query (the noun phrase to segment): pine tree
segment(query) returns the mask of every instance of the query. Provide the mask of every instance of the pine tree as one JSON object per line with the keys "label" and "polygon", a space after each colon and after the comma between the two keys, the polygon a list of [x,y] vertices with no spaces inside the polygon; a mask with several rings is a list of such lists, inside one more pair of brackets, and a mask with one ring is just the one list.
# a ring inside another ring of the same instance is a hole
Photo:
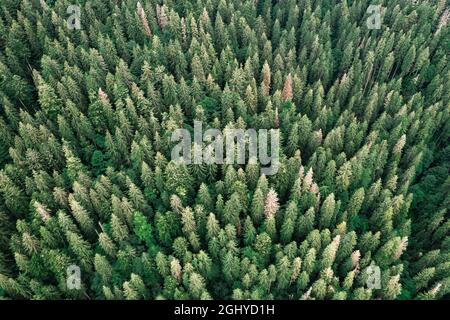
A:
{"label": "pine tree", "polygon": [[322,205],[320,212],[319,221],[319,225],[321,229],[323,229],[329,227],[332,221],[334,215],[335,207],[336,203],[335,202],[334,194],[332,192],[325,200]]}
{"label": "pine tree", "polygon": [[213,209],[213,201],[211,197],[210,193],[206,184],[202,183],[200,186],[198,193],[198,202],[203,205],[206,210],[208,211],[212,211]]}
{"label": "pine tree", "polygon": [[264,196],[263,191],[259,188],[257,188],[253,196],[251,208],[251,214],[253,222],[257,225],[262,221],[264,213]]}
{"label": "pine tree", "polygon": [[109,283],[112,277],[112,268],[110,264],[107,259],[103,256],[102,255],[96,254],[94,258],[94,264],[95,270],[100,276],[102,280],[102,283],[105,284]]}
{"label": "pine tree", "polygon": [[99,234],[99,242],[100,246],[104,252],[110,256],[110,257],[114,257],[116,254],[117,249],[114,243],[106,233],[103,232]]}
{"label": "pine tree", "polygon": [[200,244],[199,239],[197,232],[197,227],[196,222],[194,218],[194,214],[191,208],[188,207],[182,211],[181,216],[183,227],[183,231],[188,239],[194,250],[198,250],[200,248]]}
{"label": "pine tree", "polygon": [[69,244],[71,250],[76,256],[79,260],[82,267],[90,271],[92,265],[92,261],[93,253],[88,242],[83,240],[81,236],[71,231],[67,231],[66,234],[67,240]]}
{"label": "pine tree", "polygon": [[119,242],[124,241],[128,238],[129,234],[129,231],[127,226],[117,215],[113,214],[111,217],[111,225],[112,235],[115,241]]}
{"label": "pine tree", "polygon": [[248,215],[245,221],[243,229],[244,237],[244,243],[249,246],[251,246],[254,242],[256,238],[256,230],[250,217]]}
{"label": "pine tree", "polygon": [[363,188],[360,188],[354,192],[347,207],[348,209],[348,218],[350,221],[355,217],[357,216],[359,212],[364,201],[364,197],[365,193]]}
{"label": "pine tree", "polygon": [[72,213],[79,224],[83,232],[89,237],[93,237],[95,233],[95,229],[94,222],[91,218],[86,210],[77,202],[72,194],[70,195],[69,196],[69,202],[72,212]]}
{"label": "pine tree", "polygon": [[231,195],[230,199],[226,202],[224,210],[224,219],[225,223],[235,225],[239,224],[240,221],[239,216],[242,209],[240,201],[240,197],[238,193],[237,194],[236,192]]}
{"label": "pine tree", "polygon": [[261,258],[263,261],[268,258],[270,253],[270,249],[272,242],[270,237],[267,233],[263,233],[257,235],[255,243],[255,250],[259,253]]}
{"label": "pine tree", "polygon": [[286,244],[290,242],[294,233],[295,223],[297,220],[297,206],[295,202],[290,202],[287,209],[286,210],[283,224],[281,228],[280,236],[280,240],[284,243]]}

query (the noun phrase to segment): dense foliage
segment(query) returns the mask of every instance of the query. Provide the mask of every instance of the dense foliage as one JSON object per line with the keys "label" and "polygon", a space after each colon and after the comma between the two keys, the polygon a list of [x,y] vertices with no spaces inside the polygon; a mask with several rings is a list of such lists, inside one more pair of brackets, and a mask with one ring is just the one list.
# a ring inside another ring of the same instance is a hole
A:
{"label": "dense foliage", "polygon": [[[1,0],[0,13],[0,298],[14,299],[443,299],[450,294],[450,145],[450,42],[449,1],[369,0],[242,0],[129,0],[62,1],[48,0]],[[171,134],[176,127],[192,130],[194,120],[202,120],[204,128],[280,128],[282,142],[280,171],[274,176],[260,175],[260,165],[182,165],[171,162]],[[368,7],[372,4],[383,5],[381,30],[367,29]],[[78,3],[81,9],[81,30],[67,28],[68,6]],[[67,287],[67,268],[73,264],[81,268],[81,288]],[[367,288],[368,268],[377,265],[381,271],[380,288]]]}

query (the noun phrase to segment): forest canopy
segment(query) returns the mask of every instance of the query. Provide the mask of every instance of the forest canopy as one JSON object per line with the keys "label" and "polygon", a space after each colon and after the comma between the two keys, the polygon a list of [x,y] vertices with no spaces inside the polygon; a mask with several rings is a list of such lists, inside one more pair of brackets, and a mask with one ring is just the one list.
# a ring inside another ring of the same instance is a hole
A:
{"label": "forest canopy", "polygon": [[[445,299],[450,297],[450,1],[376,0],[175,0],[1,0],[0,9],[0,299],[279,299],[294,300]],[[204,129],[278,129],[280,134],[279,167],[275,175],[264,175],[260,163],[230,164],[203,163],[183,164],[171,160],[173,130],[182,128],[194,132],[194,120],[202,123]]]}

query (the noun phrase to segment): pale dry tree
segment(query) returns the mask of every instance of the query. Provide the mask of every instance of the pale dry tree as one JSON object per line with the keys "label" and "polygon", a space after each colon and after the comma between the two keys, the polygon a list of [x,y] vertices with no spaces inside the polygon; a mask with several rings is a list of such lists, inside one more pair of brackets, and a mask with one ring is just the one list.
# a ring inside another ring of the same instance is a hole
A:
{"label": "pale dry tree", "polygon": [[198,38],[198,28],[197,23],[195,19],[196,18],[191,18],[190,21],[190,33],[192,38]]}
{"label": "pale dry tree", "polygon": [[439,13],[442,12],[442,9],[443,11],[446,5],[446,0],[440,0],[438,6],[437,12]]}
{"label": "pale dry tree", "polygon": [[315,194],[318,194],[319,192],[319,188],[317,184],[315,183],[314,182],[311,186],[310,191],[311,192]]}
{"label": "pale dry tree", "polygon": [[304,176],[304,172],[305,170],[303,165],[302,165],[299,170],[299,171],[298,175],[300,180],[303,180]]}
{"label": "pale dry tree", "polygon": [[302,264],[302,261],[300,257],[296,257],[293,261],[292,266],[292,273],[290,281],[290,284],[292,284],[298,277],[300,273]]}
{"label": "pale dry tree", "polygon": [[447,26],[448,23],[450,19],[450,10],[448,9],[446,9],[442,15],[439,21],[439,23],[436,31],[435,34],[436,35],[440,32],[443,27]]}
{"label": "pale dry tree", "polygon": [[276,191],[272,188],[271,188],[268,193],[266,198],[264,210],[264,213],[267,218],[272,217],[274,217],[277,212],[279,208],[279,204],[278,197]]}
{"label": "pale dry tree", "polygon": [[144,28],[144,30],[148,37],[151,38],[152,36],[151,28],[150,27],[144,9],[141,4],[139,0],[137,3],[137,13],[139,17]]}
{"label": "pale dry tree", "polygon": [[183,211],[183,207],[181,199],[176,195],[175,194],[171,196],[170,201],[170,205],[173,211],[176,213],[181,215],[182,211]]}
{"label": "pale dry tree", "polygon": [[394,154],[399,155],[400,155],[406,143],[406,136],[404,133],[400,138],[395,145],[393,149]]}
{"label": "pale dry tree", "polygon": [[263,78],[262,83],[262,93],[264,96],[268,96],[270,92],[271,77],[271,73],[269,65],[266,60],[263,66],[262,74]]}
{"label": "pale dry tree", "polygon": [[333,245],[336,249],[336,252],[340,244],[341,240],[341,234],[340,236],[339,234],[335,236],[332,241]]}
{"label": "pale dry tree", "polygon": [[304,190],[309,190],[313,182],[313,172],[312,168],[310,168],[307,173],[303,181],[303,184]]}
{"label": "pale dry tree", "polygon": [[329,256],[332,262],[333,261],[334,261],[340,244],[341,238],[341,236],[340,235],[336,235],[333,239],[326,251],[330,254]]}
{"label": "pale dry tree", "polygon": [[47,210],[42,204],[37,201],[35,201],[33,205],[34,205],[35,208],[37,213],[39,214],[43,221],[48,221],[46,220],[50,219],[50,215]]}
{"label": "pale dry tree", "polygon": [[98,96],[100,100],[103,104],[109,104],[109,99],[106,93],[100,88],[99,88],[98,92]]}
{"label": "pale dry tree", "polygon": [[[333,269],[331,267],[327,267],[324,271],[323,269],[323,277],[329,281],[332,281],[334,277],[335,278]],[[333,291],[335,289],[331,286],[328,288]]]}
{"label": "pale dry tree", "polygon": [[176,279],[178,283],[181,281],[182,272],[182,268],[178,259],[174,258],[171,262],[171,268],[170,266],[172,276]]}
{"label": "pale dry tree", "polygon": [[167,26],[168,22],[168,18],[166,13],[165,10],[165,5],[161,6],[158,3],[156,7],[157,18],[158,24],[161,29],[163,29]]}
{"label": "pale dry tree", "polygon": [[202,16],[201,18],[203,23],[205,24],[209,22],[210,20],[208,12],[206,8],[204,7],[203,9]]}
{"label": "pale dry tree", "polygon": [[285,81],[282,94],[282,98],[284,102],[291,101],[293,96],[292,85],[292,78],[291,73],[289,73]]}
{"label": "pale dry tree", "polygon": [[361,255],[360,251],[359,250],[355,250],[357,251],[352,252],[351,256],[352,268],[354,269],[359,267],[359,263]]}
{"label": "pale dry tree", "polygon": [[397,249],[396,254],[396,259],[399,259],[403,253],[406,249],[408,245],[408,236],[407,238],[406,236],[402,238],[400,243]]}
{"label": "pale dry tree", "polygon": [[441,282],[440,284],[439,282],[435,287],[430,290],[430,292],[433,296],[437,295],[437,294],[440,290],[440,289],[442,286]]}
{"label": "pale dry tree", "polygon": [[310,287],[307,292],[304,293],[301,299],[302,300],[309,300],[311,294],[312,288],[313,287]]}
{"label": "pale dry tree", "polygon": [[[211,73],[208,73],[207,80],[206,78],[206,83],[208,86],[213,87],[214,83],[215,85],[214,79]],[[240,119],[242,119],[241,117]]]}
{"label": "pale dry tree", "polygon": [[344,73],[340,81],[340,85],[342,86],[343,85],[347,85],[349,81],[349,77],[347,73],[348,72]]}
{"label": "pale dry tree", "polygon": [[158,26],[162,27],[160,25],[161,6],[158,4],[156,4],[156,15]]}
{"label": "pale dry tree", "polygon": [[314,131],[314,140],[316,141],[318,145],[321,145],[323,140],[323,134],[322,129],[317,130],[319,131]]}

